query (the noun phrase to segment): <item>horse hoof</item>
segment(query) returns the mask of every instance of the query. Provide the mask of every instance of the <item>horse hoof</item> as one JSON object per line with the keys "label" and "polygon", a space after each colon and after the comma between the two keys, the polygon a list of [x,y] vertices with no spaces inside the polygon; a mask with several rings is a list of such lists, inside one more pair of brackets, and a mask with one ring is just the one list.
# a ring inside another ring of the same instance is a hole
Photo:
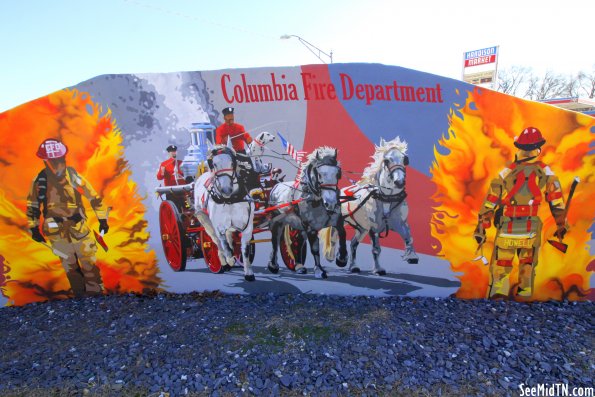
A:
{"label": "horse hoof", "polygon": [[270,264],[269,263],[267,267],[268,269],[271,273],[276,274],[279,272],[279,266],[275,267]]}
{"label": "horse hoof", "polygon": [[338,267],[344,267],[346,266],[348,261],[347,261],[346,257],[345,259],[337,258],[335,262]]}
{"label": "horse hoof", "polygon": [[315,272],[315,278],[327,279],[328,276],[327,275],[326,271],[322,271],[320,272]]}
{"label": "horse hoof", "polygon": [[327,279],[328,276],[327,275],[326,271],[323,271],[321,275],[322,280],[323,279]]}
{"label": "horse hoof", "polygon": [[232,268],[232,267],[226,264],[227,265],[222,266],[222,270],[223,272],[227,272],[231,270]]}
{"label": "horse hoof", "polygon": [[372,272],[376,275],[381,276],[382,276],[386,275],[386,271],[384,270],[380,270]]}
{"label": "horse hoof", "polygon": [[296,268],[296,273],[299,274],[307,274],[307,269],[305,267],[301,267],[297,269]]}
{"label": "horse hoof", "polygon": [[255,276],[253,275],[246,275],[244,276],[245,280],[250,282],[255,281]]}
{"label": "horse hoof", "polygon": [[419,260],[418,258],[411,258],[406,261],[410,264],[418,264]]}
{"label": "horse hoof", "polygon": [[351,273],[360,273],[360,268],[358,267],[352,267],[350,270]]}

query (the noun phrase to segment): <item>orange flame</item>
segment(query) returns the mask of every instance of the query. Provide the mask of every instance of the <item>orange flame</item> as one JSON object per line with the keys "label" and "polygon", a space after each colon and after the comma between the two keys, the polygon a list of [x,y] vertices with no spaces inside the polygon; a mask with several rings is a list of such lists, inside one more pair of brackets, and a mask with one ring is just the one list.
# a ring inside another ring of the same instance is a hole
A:
{"label": "orange flame", "polygon": [[[109,214],[110,231],[104,237],[109,247],[109,252],[98,249],[96,264],[100,269],[106,292],[142,292],[148,289],[157,289],[161,283],[154,251],[147,250],[148,232],[144,215],[146,211],[123,154],[122,138],[110,111],[104,112],[86,93],[65,89],[20,106],[0,114],[0,143],[3,153],[0,157],[0,176],[2,183],[0,194],[0,253],[5,259],[8,271],[2,293],[9,298],[9,304],[18,305],[51,299],[62,299],[69,296],[69,284],[59,259],[49,248],[32,241],[27,227],[26,208],[26,199],[33,180],[44,165],[35,155],[38,145],[47,138],[57,138],[63,141],[69,149],[66,159],[67,163],[85,177],[103,198],[104,204],[112,208]],[[83,199],[90,229],[98,230],[98,221],[87,201]]]}
{"label": "orange flame", "polygon": [[[454,272],[460,273],[461,286],[455,296],[463,298],[486,298],[489,280],[489,269],[480,262],[472,260],[479,255],[473,234],[477,221],[478,213],[491,181],[499,171],[512,162],[517,149],[513,145],[515,135],[528,126],[535,126],[541,130],[547,143],[543,146],[540,160],[547,164],[560,179],[566,199],[572,179],[577,175],[581,181],[576,190],[568,215],[570,230],[564,241],[570,247],[565,255],[545,242],[554,234],[555,224],[547,205],[541,206],[538,214],[543,222],[542,243],[539,254],[532,300],[564,299],[577,300],[590,299],[590,277],[593,269],[588,266],[593,260],[588,245],[592,238],[590,229],[595,208],[594,169],[595,157],[590,148],[595,140],[595,119],[585,115],[519,99],[488,90],[475,89],[450,111],[448,136],[441,139],[438,144],[448,152],[444,154],[434,148],[435,160],[431,168],[432,179],[437,189],[432,199],[437,203],[432,221],[432,235],[442,243],[441,255],[449,261]],[[490,228],[483,253],[489,260],[494,246],[495,229]],[[511,275],[511,286],[518,280],[518,271]]]}

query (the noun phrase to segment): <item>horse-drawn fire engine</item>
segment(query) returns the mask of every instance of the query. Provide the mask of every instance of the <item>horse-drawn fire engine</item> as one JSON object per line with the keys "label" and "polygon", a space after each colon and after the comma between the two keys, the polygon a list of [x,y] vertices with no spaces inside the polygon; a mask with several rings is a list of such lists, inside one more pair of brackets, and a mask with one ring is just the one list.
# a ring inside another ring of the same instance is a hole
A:
{"label": "horse-drawn fire engine", "polygon": [[[191,141],[180,168],[187,183],[173,186],[160,186],[155,189],[162,201],[159,208],[160,234],[165,257],[170,267],[177,272],[184,271],[188,260],[204,258],[206,266],[214,273],[221,273],[229,269],[229,264],[222,262],[217,243],[211,237],[196,215],[195,200],[195,185],[203,174],[211,171],[207,165],[209,148],[207,141],[213,141],[215,127],[207,123],[193,123],[190,131]],[[254,204],[253,230],[249,245],[250,263],[255,257],[255,243],[270,242],[270,238],[253,239],[253,235],[268,232],[268,222],[272,211],[292,203],[271,207],[267,206],[270,192],[273,187],[284,179],[280,169],[274,169],[271,164],[255,164],[253,156],[253,167],[257,169],[262,193],[258,199],[248,197]],[[282,260],[289,269],[294,270],[297,263],[303,263],[306,245],[302,236],[296,231],[286,226],[280,244]],[[240,243],[241,233],[235,232],[232,237],[233,241],[233,254],[238,264],[242,262],[242,255]],[[272,136],[264,131],[255,139],[260,145],[267,144],[266,140],[257,140],[260,136]]]}

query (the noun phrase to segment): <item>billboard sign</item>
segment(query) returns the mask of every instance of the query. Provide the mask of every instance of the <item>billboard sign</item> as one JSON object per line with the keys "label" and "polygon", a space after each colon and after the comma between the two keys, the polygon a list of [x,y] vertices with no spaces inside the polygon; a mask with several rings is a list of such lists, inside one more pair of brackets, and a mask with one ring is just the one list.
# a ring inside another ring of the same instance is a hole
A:
{"label": "billboard sign", "polygon": [[463,80],[468,83],[493,88],[493,85],[496,80],[497,71],[498,49],[498,45],[477,50],[469,51],[464,53],[463,66]]}

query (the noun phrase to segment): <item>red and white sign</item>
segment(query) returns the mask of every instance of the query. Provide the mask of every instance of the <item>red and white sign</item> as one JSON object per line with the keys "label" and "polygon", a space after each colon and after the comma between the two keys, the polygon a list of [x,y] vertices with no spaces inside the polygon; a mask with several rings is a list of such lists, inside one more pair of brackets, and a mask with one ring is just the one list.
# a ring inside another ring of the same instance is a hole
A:
{"label": "red and white sign", "polygon": [[469,51],[464,53],[463,81],[476,85],[488,85],[493,87],[497,78],[497,70],[498,46],[494,46],[477,50]]}
{"label": "red and white sign", "polygon": [[496,56],[494,53],[494,55],[478,57],[476,58],[466,59],[465,62],[465,67],[477,66],[480,65],[494,63],[496,62]]}

